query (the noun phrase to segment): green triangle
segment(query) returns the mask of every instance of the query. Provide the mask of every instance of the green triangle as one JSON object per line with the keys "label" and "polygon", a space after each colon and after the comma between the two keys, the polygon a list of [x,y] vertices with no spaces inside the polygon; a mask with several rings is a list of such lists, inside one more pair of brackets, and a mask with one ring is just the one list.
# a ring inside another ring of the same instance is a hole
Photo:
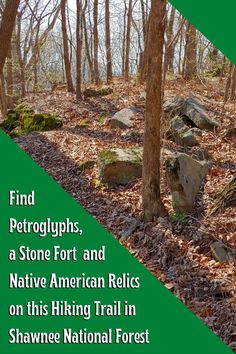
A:
{"label": "green triangle", "polygon": [[236,4],[235,0],[226,0],[222,2],[221,0],[199,0],[195,1],[187,0],[171,0],[172,5],[181,13],[204,35],[227,57],[236,65],[236,48],[234,44],[235,40],[235,20]]}
{"label": "green triangle", "polygon": [[[1,294],[0,321],[0,346],[2,354],[14,353],[35,354],[50,350],[50,353],[137,353],[184,354],[195,353],[218,354],[231,353],[230,349],[212,332],[124,248],[91,216],[78,204],[4,133],[0,131],[1,163],[0,206],[0,228],[1,232],[0,245],[1,252],[0,263],[1,274],[0,289]],[[79,277],[83,272],[86,276],[95,277],[104,277],[105,288],[89,289],[84,288],[74,289],[33,288],[29,289],[9,288],[9,273],[17,273],[20,278],[30,273],[38,277],[46,277],[48,285],[53,272],[61,277]],[[25,220],[35,222],[41,222],[49,218],[53,221],[62,221],[69,217],[71,221],[79,221],[79,227],[84,231],[82,236],[71,234],[66,234],[61,238],[39,237],[38,233],[33,234],[9,233],[9,218],[19,221]],[[86,320],[81,316],[70,317],[46,316],[27,316],[25,306],[29,301],[42,302],[49,305],[51,301],[74,301],[78,304],[91,305],[91,318]],[[59,245],[63,249],[70,249],[76,245],[78,252],[78,261],[18,261],[19,254],[18,250],[21,245],[27,246],[31,249],[47,249],[52,250],[55,245]],[[63,328],[71,328],[75,333],[84,328],[89,332],[98,332],[112,330],[112,344],[63,344]],[[21,332],[60,332],[62,344],[19,344],[9,343],[9,339],[14,339],[7,332],[11,329],[17,329]],[[125,301],[136,306],[136,316],[94,316],[94,301],[100,301],[104,304],[111,304],[115,301],[121,301],[122,307]],[[114,343],[116,330],[121,328],[122,332],[142,332],[149,331],[149,344],[132,344]],[[107,280],[109,273],[113,273],[117,279],[128,272],[130,277],[140,278],[140,288],[109,288]],[[13,189],[25,194],[35,190],[35,206],[9,206],[9,193]],[[81,259],[83,249],[100,249],[104,244],[106,248],[106,260],[86,262]],[[9,316],[8,309],[11,304],[18,305],[24,305],[24,312],[22,316]],[[17,260],[11,262],[8,258],[10,249],[17,250]]]}

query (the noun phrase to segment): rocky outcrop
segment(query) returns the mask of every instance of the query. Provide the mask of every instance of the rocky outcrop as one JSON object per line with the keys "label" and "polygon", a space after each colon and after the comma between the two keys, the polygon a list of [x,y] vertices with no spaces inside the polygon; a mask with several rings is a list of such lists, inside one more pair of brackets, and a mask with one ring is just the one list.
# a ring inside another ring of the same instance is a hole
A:
{"label": "rocky outcrop", "polygon": [[55,129],[60,127],[64,124],[61,119],[53,115],[42,113],[35,113],[33,110],[29,109],[25,103],[19,105],[13,110],[9,110],[4,121],[1,123],[1,127],[13,138],[19,136],[35,131],[46,131]]}
{"label": "rocky outcrop", "polygon": [[87,88],[83,93],[85,98],[93,97],[99,97],[106,96],[112,93],[113,93],[113,89],[109,87],[103,87],[99,89]]}
{"label": "rocky outcrop", "polygon": [[116,149],[105,150],[100,153],[98,158],[99,178],[101,182],[106,183],[111,186],[118,185],[125,185],[129,182],[142,177],[142,154],[143,152],[142,148],[136,148],[120,149],[118,148]]}
{"label": "rocky outcrop", "polygon": [[134,112],[130,109],[125,108],[115,114],[112,118],[110,122],[111,129],[112,128],[128,129],[131,128],[133,125],[132,119],[134,118]]}
{"label": "rocky outcrop", "polygon": [[166,163],[167,180],[172,196],[172,203],[174,211],[188,212],[192,210],[194,206],[197,195],[200,189],[201,184],[207,173],[209,167],[207,162],[205,161],[200,162],[195,160],[189,156],[185,154],[180,153],[172,157],[167,158]]}
{"label": "rocky outcrop", "polygon": [[178,117],[173,118],[170,123],[170,129],[169,134],[174,141],[178,144],[184,146],[195,146],[199,145],[198,139],[197,138],[201,133],[201,131],[196,128],[189,128],[185,123],[182,117],[176,116]]}
{"label": "rocky outcrop", "polygon": [[198,128],[204,130],[212,130],[218,127],[219,125],[216,121],[210,118],[200,101],[194,98],[190,97],[185,100],[183,114],[189,118],[196,126]]}
{"label": "rocky outcrop", "polygon": [[177,116],[182,117],[188,125],[192,127],[196,127],[202,130],[212,130],[218,127],[220,125],[216,121],[210,118],[204,106],[197,98],[191,97],[185,99],[180,97],[176,97],[167,101],[164,105],[164,110],[170,120]]}

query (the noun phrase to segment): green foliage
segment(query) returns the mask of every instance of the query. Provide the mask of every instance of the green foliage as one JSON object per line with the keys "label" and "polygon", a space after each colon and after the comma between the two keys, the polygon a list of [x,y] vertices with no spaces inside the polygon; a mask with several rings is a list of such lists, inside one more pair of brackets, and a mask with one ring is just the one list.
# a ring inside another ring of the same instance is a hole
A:
{"label": "green foliage", "polygon": [[99,121],[102,125],[104,123],[106,118],[107,118],[108,114],[107,112],[102,112],[99,117]]}
{"label": "green foliage", "polygon": [[188,215],[186,213],[178,211],[179,212],[173,212],[170,216],[173,221],[178,223],[182,225],[185,225],[187,223],[188,219]]}
{"label": "green foliage", "polygon": [[87,119],[81,119],[78,125],[77,124],[75,128],[87,128],[89,125],[89,120]]}
{"label": "green foliage", "polygon": [[61,119],[55,116],[49,114],[37,113],[33,110],[28,107],[26,102],[22,102],[13,110],[9,110],[5,119],[1,125],[2,128],[13,138],[35,131],[40,131],[38,132],[45,131],[55,129],[61,127],[63,124]]}

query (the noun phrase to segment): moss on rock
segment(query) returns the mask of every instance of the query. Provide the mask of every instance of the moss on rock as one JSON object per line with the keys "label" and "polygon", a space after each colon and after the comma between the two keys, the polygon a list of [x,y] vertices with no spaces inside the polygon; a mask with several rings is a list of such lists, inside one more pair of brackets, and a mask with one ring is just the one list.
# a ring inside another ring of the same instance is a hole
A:
{"label": "moss on rock", "polygon": [[118,185],[120,184],[125,185],[131,181],[141,177],[142,173],[142,148],[132,148],[124,149],[116,148],[118,149],[105,150],[100,153],[98,162],[99,168],[99,178],[101,182],[106,183],[111,186]]}
{"label": "moss on rock", "polygon": [[43,131],[52,130],[61,127],[63,124],[61,119],[56,116],[44,113],[36,113],[31,109],[27,105],[25,102],[21,102],[14,110],[9,110],[7,114],[5,119],[1,125],[1,126],[12,138],[22,135],[35,131]]}

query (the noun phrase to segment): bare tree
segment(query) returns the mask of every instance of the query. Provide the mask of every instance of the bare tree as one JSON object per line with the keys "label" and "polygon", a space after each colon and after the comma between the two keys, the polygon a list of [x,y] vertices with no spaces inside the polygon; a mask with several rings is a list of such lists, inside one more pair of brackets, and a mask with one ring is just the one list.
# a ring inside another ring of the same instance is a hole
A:
{"label": "bare tree", "polygon": [[111,48],[110,29],[110,10],[109,1],[111,0],[105,0],[105,21],[106,39],[106,52],[107,66],[106,70],[107,78],[107,82],[110,82],[112,79],[112,61]]}
{"label": "bare tree", "polygon": [[129,0],[129,3],[127,17],[127,24],[126,43],[125,55],[124,70],[124,77],[125,81],[128,81],[129,79],[129,66],[130,54],[131,36],[131,30],[132,18],[132,14],[133,0]]}
{"label": "bare tree", "polygon": [[186,39],[185,58],[185,67],[184,78],[187,80],[195,79],[197,76],[197,44],[196,29],[189,21],[187,25],[186,35]]}
{"label": "bare tree", "polygon": [[161,141],[160,126],[162,111],[162,91],[163,52],[165,28],[166,2],[165,0],[151,0],[151,8],[149,29],[147,49],[147,61],[148,65],[147,70],[147,93],[144,142],[143,163],[142,188],[142,197],[144,218],[150,221],[156,216],[164,214],[164,207],[161,200],[160,191],[160,157]]}
{"label": "bare tree", "polygon": [[0,28],[0,41],[1,45],[0,58],[0,74],[2,74],[5,61],[9,52],[10,42],[11,44],[11,39],[14,28],[17,11],[19,6],[20,0],[7,0],[6,3],[2,16],[2,18]]}
{"label": "bare tree", "polygon": [[71,65],[69,57],[69,48],[68,39],[66,19],[66,8],[67,0],[61,0],[61,15],[62,27],[63,47],[64,61],[65,69],[67,84],[68,92],[74,92],[74,88],[73,83],[71,71]]}
{"label": "bare tree", "polygon": [[98,0],[94,0],[93,18],[94,24],[94,31],[93,29],[94,35],[94,70],[95,82],[98,86],[99,82],[99,75],[98,56]]}
{"label": "bare tree", "polygon": [[77,101],[81,99],[82,95],[81,90],[81,56],[82,48],[81,29],[81,19],[82,9],[81,0],[77,0],[76,13],[76,18],[77,22],[76,27],[76,40],[77,44],[76,51],[76,66],[77,70],[76,87],[76,97]]}

